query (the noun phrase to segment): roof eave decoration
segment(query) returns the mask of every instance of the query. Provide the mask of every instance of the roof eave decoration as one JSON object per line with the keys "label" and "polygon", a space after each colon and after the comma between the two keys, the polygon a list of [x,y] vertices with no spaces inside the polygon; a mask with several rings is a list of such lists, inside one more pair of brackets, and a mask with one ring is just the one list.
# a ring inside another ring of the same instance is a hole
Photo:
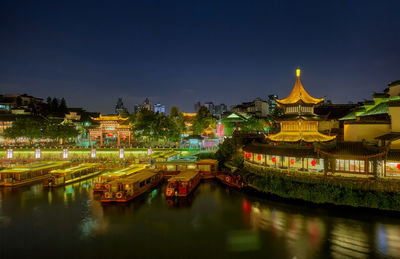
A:
{"label": "roof eave decoration", "polygon": [[272,135],[268,136],[267,138],[272,141],[283,142],[296,142],[300,141],[311,142],[325,142],[333,140],[337,137],[335,136],[328,136],[323,134],[319,132],[300,132],[302,133],[296,132],[279,132],[279,133]]}
{"label": "roof eave decoration", "polygon": [[92,120],[97,121],[125,121],[129,119],[128,117],[121,117],[121,115],[104,115],[104,116],[100,114],[99,117],[91,117]]}
{"label": "roof eave decoration", "polygon": [[308,94],[302,85],[300,79],[300,69],[297,69],[297,77],[296,82],[292,91],[289,95],[289,96],[283,99],[279,99],[275,98],[275,99],[278,104],[285,105],[296,104],[298,103],[311,104],[315,105],[320,103],[326,98],[314,98]]}

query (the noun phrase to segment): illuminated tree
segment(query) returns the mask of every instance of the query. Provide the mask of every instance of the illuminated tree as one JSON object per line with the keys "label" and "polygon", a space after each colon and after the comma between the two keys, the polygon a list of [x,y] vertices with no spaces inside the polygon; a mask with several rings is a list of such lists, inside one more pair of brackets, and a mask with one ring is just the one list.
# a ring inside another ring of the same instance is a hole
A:
{"label": "illuminated tree", "polygon": [[211,125],[213,127],[215,127],[216,121],[214,117],[212,116],[210,112],[206,107],[202,106],[203,107],[200,107],[199,111],[194,119],[193,124],[193,133],[196,135],[201,135],[204,131],[205,129]]}

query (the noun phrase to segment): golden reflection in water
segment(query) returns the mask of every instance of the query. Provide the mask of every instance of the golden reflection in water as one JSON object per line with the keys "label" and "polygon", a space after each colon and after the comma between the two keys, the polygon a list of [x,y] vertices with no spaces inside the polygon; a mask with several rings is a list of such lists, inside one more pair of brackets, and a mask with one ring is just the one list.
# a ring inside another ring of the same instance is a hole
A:
{"label": "golden reflection in water", "polygon": [[320,250],[326,234],[326,228],[323,221],[321,219],[314,217],[305,217],[299,214],[289,213],[262,206],[258,203],[251,203],[244,199],[243,204],[244,219],[248,221],[254,230],[266,231],[274,234],[278,238],[285,240],[290,255],[299,258],[305,258],[312,257],[316,252]]}
{"label": "golden reflection in water", "polygon": [[109,222],[105,220],[104,215],[104,211],[102,206],[101,201],[94,199],[93,192],[89,192],[89,199],[87,203],[87,208],[88,214],[82,219],[80,228],[81,230],[81,238],[84,239],[91,237],[97,234],[104,233],[106,232],[109,226]]}
{"label": "golden reflection in water", "polygon": [[376,246],[379,253],[386,256],[395,257],[397,258],[400,257],[400,226],[398,225],[393,225],[387,224],[377,223],[375,227],[376,242]]}
{"label": "golden reflection in water", "polygon": [[346,223],[341,222],[334,224],[330,237],[331,249],[331,254],[333,258],[368,258],[371,251],[369,244],[369,237],[362,228],[357,222],[350,221],[346,221]]}

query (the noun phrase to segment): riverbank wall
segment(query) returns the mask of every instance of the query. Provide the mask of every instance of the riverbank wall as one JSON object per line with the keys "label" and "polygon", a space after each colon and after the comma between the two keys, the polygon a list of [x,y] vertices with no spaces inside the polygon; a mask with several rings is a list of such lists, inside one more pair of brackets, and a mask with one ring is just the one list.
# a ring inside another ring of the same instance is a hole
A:
{"label": "riverbank wall", "polygon": [[400,181],[395,179],[384,179],[376,178],[364,179],[335,176],[330,176],[322,174],[313,174],[296,171],[283,170],[271,168],[261,168],[245,162],[244,168],[237,171],[250,186],[259,191],[276,195],[284,198],[299,199],[315,203],[326,203],[338,205],[343,205],[355,207],[363,207],[383,210],[400,211]]}

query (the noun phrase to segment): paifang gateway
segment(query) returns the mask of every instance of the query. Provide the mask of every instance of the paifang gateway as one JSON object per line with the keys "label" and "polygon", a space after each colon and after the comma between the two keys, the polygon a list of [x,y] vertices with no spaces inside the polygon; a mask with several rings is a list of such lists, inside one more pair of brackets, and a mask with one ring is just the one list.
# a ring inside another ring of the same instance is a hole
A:
{"label": "paifang gateway", "polygon": [[[277,105],[284,109],[284,114],[278,119],[281,130],[275,134],[265,135],[265,142],[254,141],[244,147],[245,166],[260,170],[275,168],[283,172],[290,170],[311,173],[324,173],[328,175],[354,177],[397,177],[400,173],[400,152],[396,151],[400,144],[400,123],[399,119],[400,109],[400,101],[396,93],[400,91],[400,84],[392,87],[382,94],[375,94],[373,103],[361,108],[342,119],[344,126],[344,141],[339,141],[335,135],[324,134],[318,131],[319,124],[327,118],[315,114],[313,109],[323,102],[324,98],[319,99],[313,97],[306,92],[300,80],[300,70],[297,70],[296,82],[289,96],[283,99],[276,99]],[[376,109],[383,105],[387,109]]]}

